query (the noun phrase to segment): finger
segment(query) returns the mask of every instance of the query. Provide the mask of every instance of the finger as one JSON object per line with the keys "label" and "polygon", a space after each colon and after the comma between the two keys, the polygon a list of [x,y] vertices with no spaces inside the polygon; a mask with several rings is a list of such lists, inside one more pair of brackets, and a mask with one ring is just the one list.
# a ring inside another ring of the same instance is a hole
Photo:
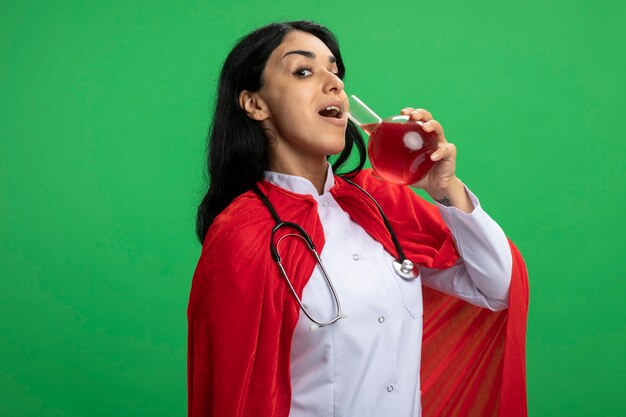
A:
{"label": "finger", "polygon": [[416,109],[414,110],[409,112],[410,117],[412,120],[416,120],[427,121],[432,120],[432,114],[426,110],[424,109]]}
{"label": "finger", "polygon": [[415,109],[410,107],[406,107],[401,110],[400,114],[405,115],[411,114],[409,113],[415,110]]}
{"label": "finger", "polygon": [[444,134],[444,130],[441,124],[437,121],[433,119],[426,122],[422,124],[422,128],[427,132],[434,132],[438,137],[440,136],[445,138]]}
{"label": "finger", "polygon": [[456,154],[456,147],[454,144],[445,142],[447,143],[440,143],[437,150],[431,154],[431,160],[436,161],[445,159],[449,160],[455,158]]}

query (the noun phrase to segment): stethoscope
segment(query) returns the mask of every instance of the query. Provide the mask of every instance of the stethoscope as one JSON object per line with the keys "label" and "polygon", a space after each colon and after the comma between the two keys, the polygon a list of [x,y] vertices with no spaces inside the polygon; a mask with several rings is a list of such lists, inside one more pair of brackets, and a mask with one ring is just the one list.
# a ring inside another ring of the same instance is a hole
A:
{"label": "stethoscope", "polygon": [[[281,220],[272,204],[259,188],[256,186],[252,189],[261,199],[270,212],[275,221],[275,225],[272,230],[270,241],[270,250],[272,257],[277,264],[282,275],[285,279],[291,291],[302,310],[305,314],[314,324],[310,326],[311,330],[332,324],[347,316],[342,310],[338,294],[327,272],[311,238],[305,230],[298,224]],[[315,257],[320,270],[332,293],[335,305],[336,315],[332,320],[327,321],[316,320],[303,304],[301,299],[298,296],[282,264],[278,248],[283,238],[290,236],[297,237],[305,241],[309,249]],[[395,234],[392,227],[380,206],[371,194],[370,194],[360,186],[350,180],[343,178],[343,180],[359,189],[373,201],[381,215],[386,227],[389,232],[395,247],[398,257],[392,262],[393,268],[397,275],[406,280],[413,280],[417,278],[418,273],[413,263],[407,259]],[[275,234],[283,227],[294,229],[298,232],[283,235],[275,244]]]}

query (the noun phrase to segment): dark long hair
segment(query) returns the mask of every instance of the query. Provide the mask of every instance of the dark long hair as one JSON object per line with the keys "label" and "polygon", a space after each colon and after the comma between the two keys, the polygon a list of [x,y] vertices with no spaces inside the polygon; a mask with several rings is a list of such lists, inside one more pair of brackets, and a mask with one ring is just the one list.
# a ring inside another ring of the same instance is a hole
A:
{"label": "dark long hair", "polygon": [[[293,22],[273,23],[255,30],[240,40],[227,57],[222,68],[214,114],[208,137],[207,156],[209,184],[207,192],[198,208],[196,223],[196,231],[198,239],[202,243],[208,229],[215,217],[229,205],[235,198],[252,188],[263,176],[268,164],[268,141],[260,123],[249,118],[239,106],[239,93],[244,90],[255,92],[260,90],[263,84],[262,76],[267,60],[274,49],[279,46],[287,33],[297,30],[312,34],[324,42],[336,58],[340,78],[344,79],[345,69],[337,41],[329,30],[318,24],[306,21]],[[344,150],[333,160],[333,169],[336,173],[349,160],[352,150],[356,147],[358,165],[344,175],[354,176],[362,169],[366,159],[365,142],[354,124],[349,122],[346,130]]]}

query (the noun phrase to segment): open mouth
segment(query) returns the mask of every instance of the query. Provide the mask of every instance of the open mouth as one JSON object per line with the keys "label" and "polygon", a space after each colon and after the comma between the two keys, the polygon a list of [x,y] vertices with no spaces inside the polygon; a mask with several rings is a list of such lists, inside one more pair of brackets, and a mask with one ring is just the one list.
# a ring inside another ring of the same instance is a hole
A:
{"label": "open mouth", "polygon": [[329,106],[317,113],[324,117],[339,119],[342,119],[343,115],[343,114],[339,108],[335,106]]}

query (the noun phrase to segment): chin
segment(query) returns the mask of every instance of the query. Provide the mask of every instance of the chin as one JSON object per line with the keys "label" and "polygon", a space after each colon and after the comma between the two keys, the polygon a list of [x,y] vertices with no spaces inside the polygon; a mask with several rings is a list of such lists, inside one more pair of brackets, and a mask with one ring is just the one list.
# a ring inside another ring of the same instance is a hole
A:
{"label": "chin", "polygon": [[344,147],[340,147],[342,148],[331,149],[330,148],[326,154],[327,157],[333,156],[337,156],[338,155],[343,151]]}
{"label": "chin", "polygon": [[345,146],[345,136],[343,136],[339,139],[335,140],[329,144],[328,154],[330,155],[334,155],[338,154],[344,150]]}

